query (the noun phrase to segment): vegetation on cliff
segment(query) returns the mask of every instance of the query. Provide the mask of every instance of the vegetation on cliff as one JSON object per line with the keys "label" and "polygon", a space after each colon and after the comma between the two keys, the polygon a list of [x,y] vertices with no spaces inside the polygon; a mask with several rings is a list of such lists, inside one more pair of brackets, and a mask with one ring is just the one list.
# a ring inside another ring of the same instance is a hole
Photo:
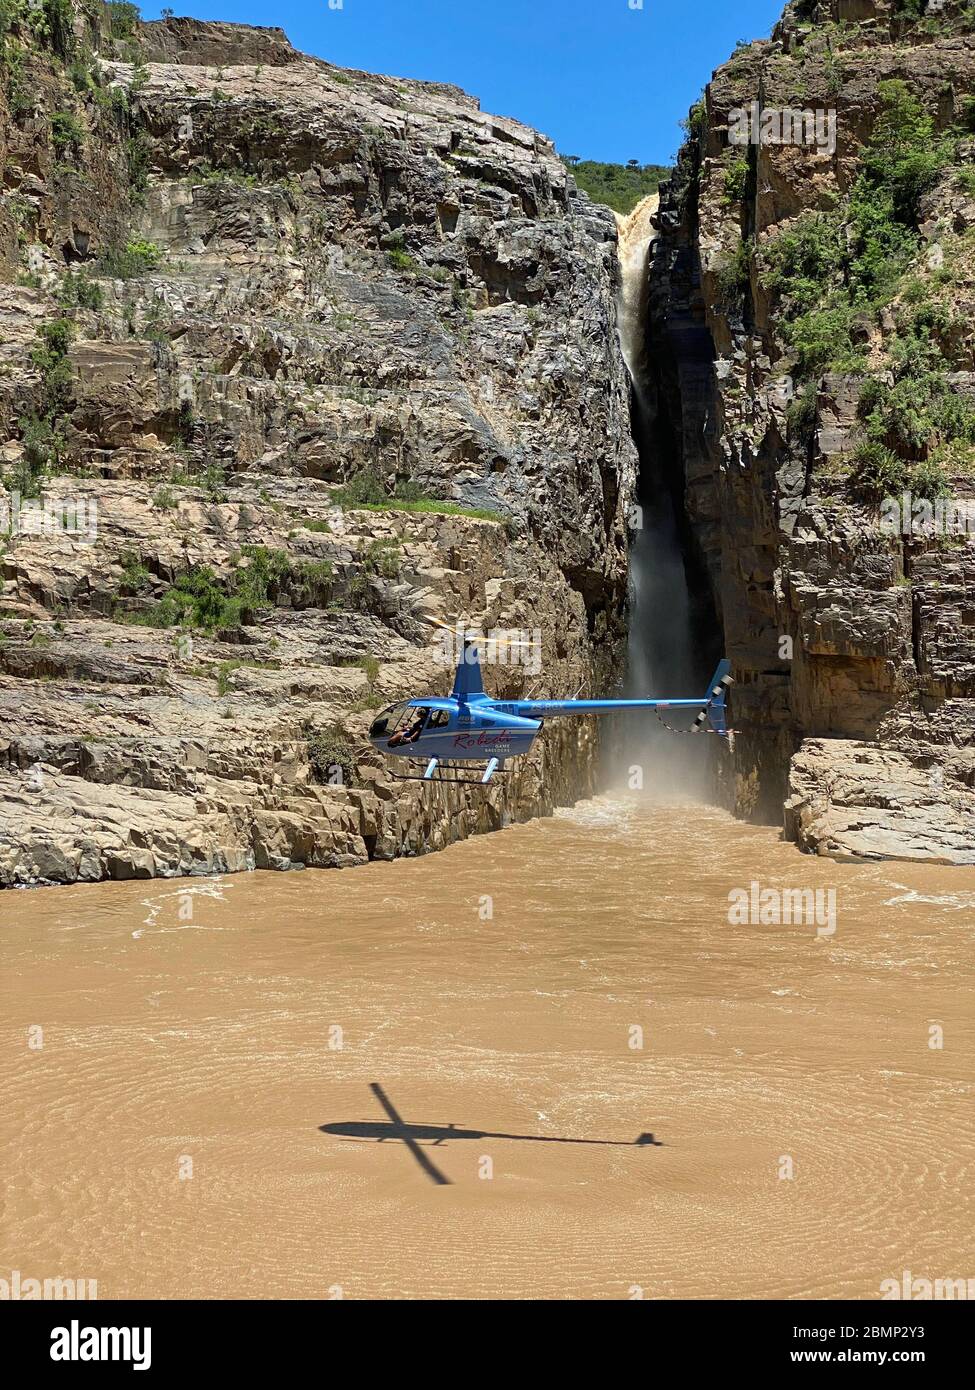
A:
{"label": "vegetation on cliff", "polygon": [[641,165],[634,159],[626,165],[579,159],[575,156],[565,156],[564,161],[570,170],[578,186],[596,202],[606,205],[622,215],[627,215],[647,196],[656,192],[660,184],[671,172],[669,168],[653,164]]}
{"label": "vegetation on cliff", "polygon": [[[832,371],[864,374],[859,410],[866,436],[853,457],[849,478],[852,492],[870,502],[910,486],[916,495],[932,496],[948,490],[948,479],[940,460],[975,444],[975,402],[949,385],[954,316],[948,302],[938,303],[935,290],[951,278],[945,268],[933,284],[920,279],[922,201],[948,169],[956,167],[967,150],[966,130],[937,135],[932,118],[906,83],[898,79],[879,82],[880,113],[861,157],[861,171],[850,191],[831,211],[805,213],[763,246],[759,265],[765,287],[779,299],[783,338],[795,355],[795,372],[800,379]],[[879,356],[870,328],[887,315],[891,317]]]}

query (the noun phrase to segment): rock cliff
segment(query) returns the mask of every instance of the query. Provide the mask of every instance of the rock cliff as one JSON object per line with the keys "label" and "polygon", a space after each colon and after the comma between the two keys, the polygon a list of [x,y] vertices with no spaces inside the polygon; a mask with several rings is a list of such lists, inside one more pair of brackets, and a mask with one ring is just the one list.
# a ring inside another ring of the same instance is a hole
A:
{"label": "rock cliff", "polygon": [[[938,516],[938,505],[971,505],[975,488],[975,6],[953,0],[796,0],[768,40],[742,46],[712,80],[687,122],[688,139],[661,203],[650,273],[649,359],[655,373],[656,413],[669,480],[679,501],[702,627],[720,623],[735,669],[735,749],[726,797],[740,815],[780,822],[804,849],[837,855],[975,861],[975,528]],[[908,493],[910,524],[891,506]]]}
{"label": "rock cliff", "polygon": [[[295,52],[282,31],[174,18],[144,25],[127,3],[0,0],[0,886],[332,864],[421,852],[583,796],[595,786],[598,745],[589,726],[550,728],[536,755],[490,792],[396,784],[363,737],[376,708],[408,694],[450,688],[437,621],[537,633],[543,674],[512,665],[487,671],[498,693],[607,692],[620,670],[626,589],[626,518],[637,466],[615,315],[621,275],[614,217],[579,193],[549,140],[451,87],[349,71]],[[975,502],[975,6],[968,0],[793,0],[769,41],[740,45],[691,112],[676,173],[662,193],[647,270],[647,419],[679,516],[702,653],[724,645],[735,666],[735,744],[719,767],[725,798],[740,816],[781,823],[802,849],[841,856],[975,861],[975,526],[952,510]]]}
{"label": "rock cliff", "polygon": [[127,4],[2,1],[0,115],[0,510],[0,885],[357,863],[428,849],[578,797],[593,787],[596,739],[588,726],[548,730],[539,753],[490,793],[396,785],[362,737],[376,708],[404,695],[450,689],[435,619],[539,633],[544,676],[511,665],[487,670],[489,684],[506,695],[607,689],[619,666],[626,586],[626,511],[636,468],[615,318],[619,275],[614,217],[578,192],[548,140],[451,87],[343,70],[295,52],[282,31],[177,19],[141,24]]}

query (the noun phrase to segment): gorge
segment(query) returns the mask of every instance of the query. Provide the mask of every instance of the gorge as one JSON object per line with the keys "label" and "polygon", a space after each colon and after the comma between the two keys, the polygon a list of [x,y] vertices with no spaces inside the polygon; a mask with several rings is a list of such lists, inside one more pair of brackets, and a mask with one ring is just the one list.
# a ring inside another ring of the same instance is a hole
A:
{"label": "gorge", "polygon": [[[974,863],[975,548],[969,537],[884,536],[862,468],[880,458],[899,484],[975,492],[968,423],[949,435],[919,409],[923,439],[901,447],[894,423],[901,357],[924,339],[933,400],[967,402],[973,388],[970,95],[975,87],[975,35],[965,3],[910,15],[894,0],[798,0],[768,40],[743,46],[709,83],[658,209],[644,208],[623,259],[640,290],[626,334],[636,400],[617,343],[623,270],[614,215],[582,194],[549,140],[449,86],[348,71],[297,53],[280,30],[172,18],[141,24],[122,5],[73,5],[71,28],[38,34],[16,5],[4,12],[0,206],[2,495],[97,518],[97,531],[12,527],[0,563],[0,884],[12,886],[358,864],[431,850],[591,794],[601,778],[596,730],[551,726],[534,758],[489,792],[395,786],[362,737],[375,708],[411,693],[448,689],[430,620],[539,631],[545,687],[515,666],[490,672],[501,694],[608,693],[628,677],[632,687],[701,685],[724,650],[736,674],[733,749],[649,742],[651,775],[676,786],[697,758],[694,780],[741,817],[781,827],[802,850],[842,857]],[[907,85],[939,157],[897,244],[897,280],[872,289],[871,302],[808,304],[810,280],[829,286],[838,239],[809,270],[820,229],[845,213],[899,82]],[[729,144],[728,127],[754,102],[835,111],[836,148]],[[629,568],[641,593],[628,624]]]}
{"label": "gorge", "polygon": [[[970,1284],[975,1016],[970,942],[975,902],[975,539],[951,530],[884,528],[884,503],[908,491],[927,503],[975,500],[975,1],[794,0],[769,38],[739,46],[690,111],[681,154],[656,195],[617,215],[583,188],[619,203],[625,168],[561,157],[551,139],[446,84],[375,75],[301,54],[280,29],[171,17],[144,23],[125,0],[0,0],[0,887],[3,1219],[0,1300],[98,1293],[114,1323],[154,1321],[156,1367],[198,1359],[197,1346],[311,1356],[304,1301],[694,1300],[674,1351],[699,1372],[697,1345],[782,1372],[803,1301],[962,1296]],[[382,706],[450,688],[458,628],[527,633],[531,662],[484,659],[485,686],[502,697],[698,694],[721,655],[733,662],[732,739],[672,734],[644,709],[624,723],[550,719],[530,754],[487,788],[397,781],[366,735]],[[298,1335],[222,1327],[216,1301],[294,1302]],[[911,1316],[810,1311],[815,1324],[926,1330]],[[463,6],[439,7],[460,60]],[[730,1308],[726,1340],[696,1302]],[[401,14],[374,1],[398,44]],[[557,92],[576,92],[547,48]],[[531,18],[550,37],[554,1]],[[741,1303],[761,1300],[751,1338]],[[477,10],[500,33],[502,6]]]}

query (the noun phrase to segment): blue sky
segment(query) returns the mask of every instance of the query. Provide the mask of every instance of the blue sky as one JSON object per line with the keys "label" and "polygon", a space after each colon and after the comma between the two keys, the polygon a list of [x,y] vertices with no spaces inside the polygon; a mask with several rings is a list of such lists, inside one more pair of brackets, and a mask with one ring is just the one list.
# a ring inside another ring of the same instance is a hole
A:
{"label": "blue sky", "polygon": [[[451,81],[480,97],[485,110],[518,118],[554,138],[561,153],[603,160],[669,163],[681,140],[677,125],[716,67],[729,56],[737,40],[767,36],[783,8],[784,0],[641,0],[597,0],[341,0],[341,8],[331,8],[326,0],[193,0],[185,6],[170,0],[176,14],[283,27],[296,47],[341,65],[407,77]],[[142,5],[144,18],[158,18],[160,6]]]}

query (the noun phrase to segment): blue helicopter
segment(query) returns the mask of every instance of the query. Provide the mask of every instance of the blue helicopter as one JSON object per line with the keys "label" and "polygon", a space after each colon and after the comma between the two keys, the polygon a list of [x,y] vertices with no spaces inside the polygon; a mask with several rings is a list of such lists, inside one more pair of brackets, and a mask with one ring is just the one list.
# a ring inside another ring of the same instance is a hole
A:
{"label": "blue helicopter", "polygon": [[385,755],[414,764],[411,772],[392,774],[398,780],[444,781],[489,784],[496,774],[504,775],[506,760],[528,754],[548,717],[599,715],[628,710],[664,710],[697,710],[692,727],[674,732],[708,732],[728,737],[726,695],[733,681],[728,660],[721,661],[704,697],[679,699],[531,700],[499,700],[484,692],[478,645],[483,640],[465,633],[450,697],[421,697],[391,705],[380,713],[369,730],[370,743]]}

